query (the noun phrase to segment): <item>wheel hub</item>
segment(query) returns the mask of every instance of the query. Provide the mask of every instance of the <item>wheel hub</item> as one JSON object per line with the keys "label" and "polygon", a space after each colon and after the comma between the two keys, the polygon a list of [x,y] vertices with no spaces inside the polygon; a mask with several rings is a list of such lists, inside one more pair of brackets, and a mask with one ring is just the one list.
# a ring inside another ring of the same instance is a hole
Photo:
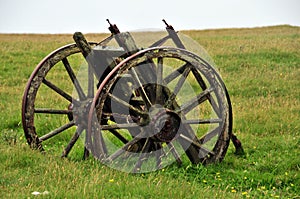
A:
{"label": "wheel hub", "polygon": [[174,112],[168,109],[162,107],[156,106],[155,106],[150,109],[150,124],[152,132],[154,135],[153,137],[159,141],[164,142],[171,142],[176,136],[179,129],[180,123],[181,121],[179,115]]}
{"label": "wheel hub", "polygon": [[68,109],[71,110],[72,110],[73,114],[71,118],[69,115],[69,119],[73,119],[75,120],[76,125],[82,124],[86,126],[87,124],[87,120],[90,107],[92,100],[91,99],[87,99],[85,100],[80,102],[80,104],[76,106],[73,103],[69,105]]}

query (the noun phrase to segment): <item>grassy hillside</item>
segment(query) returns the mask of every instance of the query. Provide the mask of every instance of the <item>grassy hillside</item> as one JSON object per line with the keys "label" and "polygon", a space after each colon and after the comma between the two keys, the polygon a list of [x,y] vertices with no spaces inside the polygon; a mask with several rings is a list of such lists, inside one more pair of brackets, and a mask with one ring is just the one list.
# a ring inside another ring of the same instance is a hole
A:
{"label": "grassy hillside", "polygon": [[[0,198],[33,198],[32,191],[45,192],[42,198],[300,198],[300,89],[300,28],[288,26],[269,27],[248,29],[230,29],[182,31],[199,43],[209,52],[222,76],[230,93],[233,106],[234,120],[234,131],[241,140],[246,152],[246,157],[234,156],[234,147],[231,145],[223,162],[217,165],[204,166],[200,165],[192,165],[186,162],[180,167],[173,165],[160,171],[146,174],[136,175],[118,172],[102,165],[92,158],[84,161],[63,159],[53,155],[31,150],[26,143],[21,124],[21,101],[25,85],[31,73],[40,60],[53,50],[61,46],[72,42],[72,35],[20,35],[0,34],[0,122]],[[99,41],[106,35],[88,34],[87,39],[91,41]]]}

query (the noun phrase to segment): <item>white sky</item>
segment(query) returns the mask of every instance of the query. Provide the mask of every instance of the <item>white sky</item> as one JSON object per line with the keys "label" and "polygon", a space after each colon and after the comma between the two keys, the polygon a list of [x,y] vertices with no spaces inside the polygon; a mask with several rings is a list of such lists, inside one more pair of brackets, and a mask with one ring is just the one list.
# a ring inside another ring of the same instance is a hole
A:
{"label": "white sky", "polygon": [[242,27],[252,27],[273,25],[286,24],[300,26],[300,0],[0,0],[0,33],[73,33],[77,31],[88,33],[108,32],[106,19],[109,18],[112,23],[116,23],[121,31],[124,31],[149,28],[158,28],[162,29],[165,27],[161,20],[166,19],[169,24],[173,25],[176,30]]}

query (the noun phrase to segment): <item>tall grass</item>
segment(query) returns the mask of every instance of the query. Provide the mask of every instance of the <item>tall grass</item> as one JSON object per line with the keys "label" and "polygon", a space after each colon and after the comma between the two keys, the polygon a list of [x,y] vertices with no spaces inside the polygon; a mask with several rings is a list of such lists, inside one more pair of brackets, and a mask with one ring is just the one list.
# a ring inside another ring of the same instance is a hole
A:
{"label": "tall grass", "polygon": [[[32,192],[36,191],[41,193],[43,198],[219,198],[300,198],[299,186],[300,182],[300,88],[300,28],[288,26],[271,27],[248,29],[233,29],[182,31],[187,35],[197,41],[209,52],[222,76],[230,93],[233,105],[234,119],[234,131],[242,141],[247,156],[239,157],[234,155],[234,147],[231,145],[223,162],[216,165],[192,165],[187,161],[180,167],[172,165],[160,171],[144,174],[136,175],[124,173],[110,169],[92,158],[84,161],[77,159],[61,159],[56,155],[49,153],[45,154],[29,149],[23,135],[20,116],[22,94],[27,80],[37,63],[51,51],[63,45],[73,42],[71,35],[0,35],[0,65],[1,69],[0,82],[0,130],[0,198],[33,198]],[[86,35],[89,41],[100,41],[105,35]]]}

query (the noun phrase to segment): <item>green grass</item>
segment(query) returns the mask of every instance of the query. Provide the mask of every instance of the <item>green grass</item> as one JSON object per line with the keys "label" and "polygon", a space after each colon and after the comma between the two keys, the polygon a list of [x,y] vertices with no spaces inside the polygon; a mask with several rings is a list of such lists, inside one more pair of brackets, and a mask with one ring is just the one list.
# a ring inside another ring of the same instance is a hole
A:
{"label": "green grass", "polygon": [[[43,192],[48,190],[49,194],[40,197],[47,198],[300,198],[300,157],[300,55],[300,28],[288,26],[271,27],[248,29],[231,29],[192,31],[182,32],[198,42],[209,52],[222,76],[230,93],[233,106],[234,120],[234,131],[242,141],[246,153],[244,157],[234,156],[234,148],[231,144],[224,161],[220,164],[207,166],[197,165],[192,165],[187,161],[180,167],[172,165],[160,171],[137,175],[124,173],[111,169],[91,158],[83,162],[80,158],[68,159],[61,159],[58,154],[44,154],[30,149],[26,144],[21,124],[21,101],[25,85],[36,64],[51,51],[63,45],[73,42],[71,35],[0,35],[0,65],[1,69],[0,82],[0,162],[0,198],[33,198],[32,192],[36,191]],[[99,41],[104,35],[88,35],[88,40]]]}

